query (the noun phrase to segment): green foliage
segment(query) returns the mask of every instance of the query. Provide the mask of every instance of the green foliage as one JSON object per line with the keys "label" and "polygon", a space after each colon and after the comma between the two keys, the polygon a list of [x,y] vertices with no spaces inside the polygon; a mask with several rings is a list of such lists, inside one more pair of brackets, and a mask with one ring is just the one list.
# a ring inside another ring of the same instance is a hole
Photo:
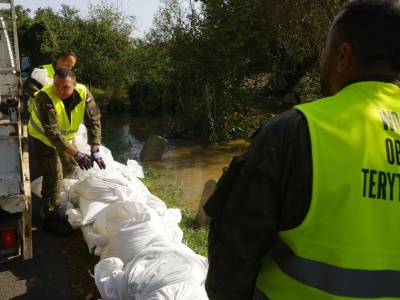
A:
{"label": "green foliage", "polygon": [[[135,17],[124,14],[121,3],[102,0],[99,5],[89,5],[90,14],[85,17],[80,16],[78,11],[63,3],[58,13],[49,8],[36,10],[33,20],[22,7],[18,8],[19,39],[22,53],[29,55],[34,66],[54,61],[60,50],[72,50],[79,55],[75,69],[79,80],[89,85],[101,88],[112,98],[123,90],[129,90],[132,114],[149,115],[161,115],[175,122],[175,127],[187,133],[203,135],[207,134],[211,140],[246,138],[270,110],[291,95],[306,102],[319,97],[318,63],[327,31],[335,15],[347,1],[341,0],[278,0],[253,1],[249,0],[205,0],[197,1],[175,0],[162,0],[160,8],[154,18],[153,27],[144,39],[135,39],[130,36],[135,29]],[[113,101],[109,109],[111,113],[119,113],[121,106]]]}
{"label": "green foliage", "polygon": [[115,98],[113,98],[109,100],[106,105],[106,109],[107,115],[121,115],[125,113],[126,111],[126,106],[124,100]]}
{"label": "green foliage", "polygon": [[28,20],[22,7],[17,12],[24,17],[17,21],[19,36],[20,52],[29,56],[34,67],[54,62],[61,51],[72,50],[78,55],[77,63],[74,69],[79,80],[90,85],[95,85],[112,93],[116,94],[129,85],[134,77],[134,68],[130,57],[134,49],[131,34],[135,27],[135,17],[125,15],[122,6],[117,2],[101,1],[101,5],[89,6],[90,15],[83,19],[79,14],[79,10],[74,9],[62,3],[61,9],[57,12],[50,8],[41,8],[36,11],[33,19]]}
{"label": "green foliage", "polygon": [[129,97],[131,105],[131,113],[135,115],[159,115],[162,111],[162,107],[164,92],[165,87],[160,84],[156,82],[144,81],[136,81],[129,89]]}

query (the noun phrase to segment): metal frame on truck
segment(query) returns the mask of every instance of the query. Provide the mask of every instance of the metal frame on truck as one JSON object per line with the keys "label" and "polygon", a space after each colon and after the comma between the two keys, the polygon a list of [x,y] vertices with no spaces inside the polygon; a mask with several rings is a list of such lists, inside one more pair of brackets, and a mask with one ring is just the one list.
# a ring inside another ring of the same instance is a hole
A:
{"label": "metal frame on truck", "polygon": [[22,119],[22,107],[21,100],[22,95],[20,63],[14,2],[13,0],[0,0],[0,7],[1,11],[0,18],[0,258],[13,256],[22,254],[24,259],[32,259],[32,213],[29,166],[28,137],[27,128]]}

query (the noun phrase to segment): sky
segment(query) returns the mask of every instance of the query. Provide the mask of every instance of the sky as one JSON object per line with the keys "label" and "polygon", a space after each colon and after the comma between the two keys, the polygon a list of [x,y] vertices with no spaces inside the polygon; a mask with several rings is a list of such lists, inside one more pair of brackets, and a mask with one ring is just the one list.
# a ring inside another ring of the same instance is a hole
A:
{"label": "sky", "polygon": [[[136,18],[136,24],[138,28],[137,32],[133,32],[133,37],[143,37],[145,32],[149,30],[152,26],[153,15],[156,13],[160,5],[160,0],[110,0],[111,2],[122,5],[122,9],[124,10],[126,15],[134,15]],[[50,7],[57,12],[61,8],[61,4],[65,4],[72,7],[79,9],[81,15],[83,16],[87,15],[89,3],[93,5],[97,5],[101,3],[101,0],[59,0],[61,1],[53,0],[14,0],[14,5],[21,5],[25,8],[29,8],[33,17],[34,12],[40,7],[44,8],[46,7]]]}

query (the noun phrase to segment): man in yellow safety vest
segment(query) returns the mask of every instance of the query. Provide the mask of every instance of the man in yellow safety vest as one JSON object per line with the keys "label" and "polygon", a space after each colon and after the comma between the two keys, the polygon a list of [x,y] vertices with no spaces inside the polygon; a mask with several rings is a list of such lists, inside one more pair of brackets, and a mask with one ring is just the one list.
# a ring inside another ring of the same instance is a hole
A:
{"label": "man in yellow safety vest", "polygon": [[27,104],[28,108],[28,112],[31,113],[33,106],[33,99],[35,94],[43,87],[51,83],[52,83],[54,75],[56,70],[60,68],[66,68],[71,69],[75,66],[77,59],[76,54],[72,51],[68,50],[63,52],[59,54],[57,61],[54,63],[41,65],[33,70],[30,77],[27,78],[23,85],[23,90],[28,94],[30,98]]}
{"label": "man in yellow safety vest", "polygon": [[[93,162],[96,162],[100,169],[105,169],[106,165],[99,153],[99,147],[101,143],[101,132],[100,111],[91,94],[85,86],[76,82],[76,74],[68,68],[60,68],[55,71],[54,82],[42,88],[39,92],[35,93],[35,102],[28,125],[29,134],[32,138],[40,170],[43,176],[41,205],[44,215],[44,230],[60,235],[69,235],[73,233],[71,225],[60,218],[59,211],[62,183],[63,178],[70,178],[75,175],[76,166],[88,170],[94,166]],[[82,121],[87,128],[87,141],[90,146],[90,156],[78,150],[72,143]]]}
{"label": "man in yellow safety vest", "polygon": [[228,299],[233,300],[281,300],[304,299],[308,300],[357,299],[400,299],[400,48],[400,0],[354,0],[349,2],[333,21],[320,62],[321,89],[325,98],[296,106],[291,110],[278,115],[261,128],[245,151],[234,159],[219,181],[216,190],[203,208],[211,218],[208,249],[209,267],[205,287],[210,300]]}

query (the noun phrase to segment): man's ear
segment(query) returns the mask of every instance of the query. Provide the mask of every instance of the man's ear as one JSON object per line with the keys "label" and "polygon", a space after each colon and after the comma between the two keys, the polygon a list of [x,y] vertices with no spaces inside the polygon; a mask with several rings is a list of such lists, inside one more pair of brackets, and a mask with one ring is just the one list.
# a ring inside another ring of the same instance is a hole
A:
{"label": "man's ear", "polygon": [[351,62],[353,58],[353,53],[351,44],[347,42],[346,42],[342,44],[341,45],[338,52],[338,62],[336,67],[336,71],[339,72],[343,72],[349,69]]}

